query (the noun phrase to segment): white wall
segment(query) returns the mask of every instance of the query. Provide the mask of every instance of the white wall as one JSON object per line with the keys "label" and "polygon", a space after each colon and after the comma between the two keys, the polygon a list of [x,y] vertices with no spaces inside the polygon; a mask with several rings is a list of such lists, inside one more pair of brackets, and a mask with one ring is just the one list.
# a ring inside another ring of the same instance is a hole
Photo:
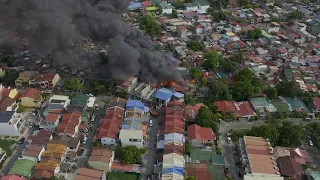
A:
{"label": "white wall", "polygon": [[121,142],[122,146],[127,146],[131,145],[135,146],[140,149],[141,148],[143,147],[143,137],[140,142],[135,142],[131,141],[128,139],[121,139]]}
{"label": "white wall", "polygon": [[9,136],[19,136],[21,135],[19,131],[13,126],[15,125],[10,125],[7,123],[0,123],[0,135]]}
{"label": "white wall", "polygon": [[172,8],[167,8],[169,9],[162,9],[162,14],[172,14]]}

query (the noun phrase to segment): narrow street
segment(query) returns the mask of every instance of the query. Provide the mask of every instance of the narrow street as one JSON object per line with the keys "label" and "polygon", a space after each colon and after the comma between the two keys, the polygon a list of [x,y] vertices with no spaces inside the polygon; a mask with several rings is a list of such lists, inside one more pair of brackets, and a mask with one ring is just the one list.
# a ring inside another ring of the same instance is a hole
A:
{"label": "narrow street", "polygon": [[233,180],[237,180],[239,179],[238,175],[238,171],[236,166],[235,163],[234,158],[234,154],[233,150],[232,145],[227,143],[227,137],[225,133],[224,135],[220,136],[220,137],[219,141],[221,145],[223,150],[223,154],[225,158],[225,162],[226,168],[228,168],[230,175],[235,179]]}
{"label": "narrow street", "polygon": [[150,118],[153,122],[153,126],[148,128],[148,138],[146,143],[146,147],[147,151],[143,158],[143,171],[141,174],[141,178],[142,180],[147,179],[146,176],[153,173],[154,165],[157,152],[156,144],[157,140],[157,134],[159,126],[158,123],[158,118],[151,116],[150,117]]}

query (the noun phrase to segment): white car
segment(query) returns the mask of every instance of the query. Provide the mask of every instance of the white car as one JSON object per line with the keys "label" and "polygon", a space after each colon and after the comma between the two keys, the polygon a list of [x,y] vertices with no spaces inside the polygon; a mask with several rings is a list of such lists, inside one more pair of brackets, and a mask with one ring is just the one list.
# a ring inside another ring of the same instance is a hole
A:
{"label": "white car", "polygon": [[149,121],[149,126],[152,127],[152,120]]}

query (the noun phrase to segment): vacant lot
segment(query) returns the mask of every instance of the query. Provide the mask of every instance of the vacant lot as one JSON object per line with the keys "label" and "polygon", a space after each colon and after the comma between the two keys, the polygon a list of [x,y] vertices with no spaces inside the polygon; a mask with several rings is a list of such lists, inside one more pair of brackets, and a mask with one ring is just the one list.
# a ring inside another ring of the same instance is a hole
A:
{"label": "vacant lot", "polygon": [[140,177],[136,174],[123,173],[117,172],[112,172],[108,173],[107,179],[110,180],[138,180],[139,178]]}
{"label": "vacant lot", "polygon": [[6,153],[8,158],[9,157],[12,155],[12,148],[11,150],[12,145],[16,143],[16,141],[14,140],[0,139],[0,146]]}

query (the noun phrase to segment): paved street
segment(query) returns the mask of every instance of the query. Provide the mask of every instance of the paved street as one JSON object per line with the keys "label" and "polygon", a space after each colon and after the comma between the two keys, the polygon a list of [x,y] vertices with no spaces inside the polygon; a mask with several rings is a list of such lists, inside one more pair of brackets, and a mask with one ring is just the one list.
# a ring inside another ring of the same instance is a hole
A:
{"label": "paved street", "polygon": [[156,118],[152,116],[150,116],[150,120],[151,118],[153,122],[153,126],[151,127],[149,127],[148,134],[148,139],[146,143],[147,152],[146,153],[143,158],[144,162],[143,161],[143,166],[144,172],[141,173],[141,178],[142,180],[146,179],[145,175],[152,174],[153,172],[156,155],[157,151],[155,143],[157,142],[158,123],[158,119],[160,118]]}
{"label": "paved street", "polygon": [[235,165],[234,156],[233,157],[234,151],[233,153],[232,147],[231,145],[227,143],[227,136],[225,135],[220,136],[220,137],[219,141],[223,149],[223,154],[225,158],[226,168],[230,169],[229,170],[230,175],[236,180],[238,180],[238,171]]}
{"label": "paved street", "polygon": [[12,167],[14,163],[18,158],[21,154],[24,147],[25,147],[27,143],[26,141],[22,144],[17,144],[17,145],[13,153],[12,152],[12,156],[8,159],[6,164],[5,164],[1,170],[1,174],[7,174],[10,170]]}
{"label": "paved street", "polygon": [[304,146],[313,162],[314,166],[315,164],[315,169],[318,171],[320,171],[320,156],[318,150],[315,148],[317,147],[311,146],[306,143],[305,145],[304,143]]}

